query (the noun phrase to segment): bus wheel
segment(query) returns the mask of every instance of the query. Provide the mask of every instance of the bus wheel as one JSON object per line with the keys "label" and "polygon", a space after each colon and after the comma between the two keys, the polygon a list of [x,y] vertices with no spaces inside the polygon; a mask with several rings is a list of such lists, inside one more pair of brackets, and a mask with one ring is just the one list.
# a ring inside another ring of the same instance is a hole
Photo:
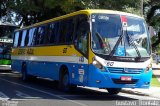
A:
{"label": "bus wheel", "polygon": [[60,83],[60,89],[66,92],[74,91],[77,87],[76,85],[72,84],[70,84],[69,77],[69,75],[67,71],[62,75],[59,85]]}
{"label": "bus wheel", "polygon": [[107,88],[108,93],[111,95],[118,94],[121,90],[121,88]]}
{"label": "bus wheel", "polygon": [[23,81],[27,81],[28,77],[27,72],[26,64],[23,64],[22,67],[22,71],[21,69],[22,76],[21,77]]}
{"label": "bus wheel", "polygon": [[70,87],[69,82],[69,77],[68,73],[65,73],[62,78],[62,82],[63,90],[65,91],[69,91],[69,85]]}

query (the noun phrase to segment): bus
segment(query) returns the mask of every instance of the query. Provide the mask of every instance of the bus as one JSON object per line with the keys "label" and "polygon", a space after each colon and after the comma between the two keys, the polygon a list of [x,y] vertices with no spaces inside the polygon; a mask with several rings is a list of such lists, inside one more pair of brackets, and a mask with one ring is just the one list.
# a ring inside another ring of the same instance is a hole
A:
{"label": "bus", "polygon": [[11,49],[13,41],[14,30],[18,27],[17,26],[7,22],[2,23],[1,21],[0,23],[0,66],[10,66],[11,64]]}
{"label": "bus", "polygon": [[109,94],[116,94],[120,92],[122,88],[149,88],[152,76],[151,53],[151,44],[149,31],[145,21],[142,17],[128,13],[117,11],[109,10],[89,9],[87,10],[82,10],[65,15],[41,22],[16,30],[14,36],[14,40],[11,59],[12,59],[12,64],[11,66],[13,71],[19,71],[22,75],[22,80],[26,80],[32,76],[36,77],[47,78],[57,81],[60,89],[67,91],[71,90],[79,86],[95,87],[105,89],[107,90]]}

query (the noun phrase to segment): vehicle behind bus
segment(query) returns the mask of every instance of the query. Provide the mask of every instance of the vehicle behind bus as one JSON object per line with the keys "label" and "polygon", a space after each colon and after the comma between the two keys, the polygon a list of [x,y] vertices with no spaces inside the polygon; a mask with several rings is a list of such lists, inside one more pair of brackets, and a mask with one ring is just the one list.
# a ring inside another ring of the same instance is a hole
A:
{"label": "vehicle behind bus", "polygon": [[55,18],[26,27],[15,31],[14,43],[12,53],[12,69],[15,71],[19,71],[22,75],[22,80],[27,80],[31,76],[42,77],[51,79],[59,82],[59,87],[64,90],[67,91],[74,88],[78,85],[79,86],[85,86],[101,88],[107,89],[110,94],[116,94],[120,92],[121,88],[149,88],[152,76],[151,55],[151,46],[150,37],[148,31],[147,26],[143,18],[136,15],[131,14],[117,11],[105,10],[82,10],[63,16]]}
{"label": "vehicle behind bus", "polygon": [[11,62],[11,48],[13,43],[13,39],[14,31],[17,27],[16,25],[13,25],[9,23],[0,23],[0,66],[9,66],[10,68]]}

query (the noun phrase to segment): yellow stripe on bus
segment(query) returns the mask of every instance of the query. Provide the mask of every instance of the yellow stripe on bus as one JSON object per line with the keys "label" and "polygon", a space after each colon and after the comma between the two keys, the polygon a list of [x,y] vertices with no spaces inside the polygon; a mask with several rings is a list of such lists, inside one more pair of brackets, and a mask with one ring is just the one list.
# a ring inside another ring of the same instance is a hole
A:
{"label": "yellow stripe on bus", "polygon": [[82,54],[77,51],[74,47],[73,45],[68,45],[70,46],[66,45],[61,46],[63,45],[59,46],[49,46],[37,47],[33,47],[17,48],[13,48],[12,51],[12,55],[15,56],[31,56],[29,55],[34,56],[82,56]]}

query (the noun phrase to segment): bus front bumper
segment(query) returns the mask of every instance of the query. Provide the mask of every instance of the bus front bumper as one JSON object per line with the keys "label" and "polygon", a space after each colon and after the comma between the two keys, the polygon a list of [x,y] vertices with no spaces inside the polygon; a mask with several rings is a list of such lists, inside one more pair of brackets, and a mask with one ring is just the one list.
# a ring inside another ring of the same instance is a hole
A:
{"label": "bus front bumper", "polygon": [[[152,69],[150,69],[147,73],[133,74],[129,74],[115,73],[105,72],[101,72],[100,70],[93,66],[90,66],[88,82],[88,86],[92,87],[105,88],[149,88],[152,76]],[[124,81],[120,78],[123,77],[129,77],[132,79],[128,81]]]}

